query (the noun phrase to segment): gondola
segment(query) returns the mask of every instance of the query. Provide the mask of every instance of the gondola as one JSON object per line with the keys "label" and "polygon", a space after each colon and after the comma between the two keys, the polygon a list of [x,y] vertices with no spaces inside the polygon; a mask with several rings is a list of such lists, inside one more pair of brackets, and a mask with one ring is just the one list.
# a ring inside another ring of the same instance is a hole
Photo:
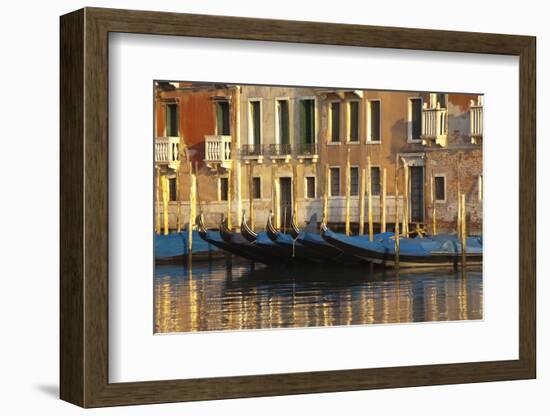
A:
{"label": "gondola", "polygon": [[252,230],[248,224],[247,224],[245,212],[243,211],[242,219],[241,224],[241,233],[243,237],[247,240],[252,243],[256,241],[258,236],[258,234]]}
{"label": "gondola", "polygon": [[192,249],[189,251],[189,236],[188,231],[183,231],[179,232],[164,235],[155,235],[154,240],[154,246],[155,262],[160,263],[167,263],[180,262],[188,258],[191,253],[193,259],[209,259],[213,256],[222,254],[217,247],[200,238],[198,231],[193,231],[192,240]]}
{"label": "gondola", "polygon": [[[458,236],[448,234],[444,235],[409,238],[399,237],[399,267],[407,267],[459,266],[461,260],[461,247]],[[331,231],[323,221],[321,228],[321,236],[325,241],[347,253],[376,264],[381,264],[391,267],[395,266],[395,236],[391,233],[377,234],[372,241],[366,236],[349,236]],[[467,265],[482,264],[482,237],[467,237],[466,257]]]}
{"label": "gondola", "polygon": [[268,245],[263,244],[262,238],[264,233],[259,233],[256,240],[252,242],[247,239],[240,233],[229,230],[227,223],[227,219],[223,219],[220,225],[219,233],[223,241],[238,250],[245,253],[251,258],[261,259],[259,261],[265,264],[272,265],[280,264],[281,260],[284,256],[284,253],[282,253],[278,250],[276,245],[270,241]]}
{"label": "gondola", "polygon": [[303,263],[305,261],[310,262],[303,258],[299,258],[293,254],[292,248],[284,244],[278,244],[274,238],[274,235],[278,233],[272,223],[272,214],[270,211],[266,226],[266,231],[262,232],[256,234],[256,239],[254,244],[268,253],[271,253],[275,258],[279,259],[280,264],[290,265],[291,264]]}
{"label": "gondola", "polygon": [[210,230],[205,227],[203,215],[202,212],[197,218],[198,230],[199,236],[205,241],[219,248],[224,251],[254,262],[258,262],[266,264],[272,263],[264,256],[254,253],[249,250],[246,250],[236,244],[232,244],[225,241],[218,230]]}
{"label": "gondola", "polygon": [[243,210],[241,226],[241,234],[245,239],[251,243],[253,243],[272,255],[282,259],[288,258],[288,253],[278,245],[273,240],[270,235],[270,231],[264,231],[257,233],[251,229],[246,220],[246,216]]}
{"label": "gondola", "polygon": [[310,219],[307,226],[298,230],[297,241],[304,246],[315,252],[317,255],[336,263],[343,265],[353,266],[366,263],[366,261],[354,256],[346,254],[341,250],[325,241],[319,233],[317,214],[313,214]]}
{"label": "gondola", "polygon": [[302,261],[308,263],[331,263],[331,260],[321,255],[317,252],[300,243],[297,239],[300,234],[300,231],[297,226],[294,216],[292,216],[291,221],[290,234],[280,232],[273,224],[273,215],[270,211],[266,226],[266,234],[272,242],[284,249],[287,257],[291,257],[297,261]]}

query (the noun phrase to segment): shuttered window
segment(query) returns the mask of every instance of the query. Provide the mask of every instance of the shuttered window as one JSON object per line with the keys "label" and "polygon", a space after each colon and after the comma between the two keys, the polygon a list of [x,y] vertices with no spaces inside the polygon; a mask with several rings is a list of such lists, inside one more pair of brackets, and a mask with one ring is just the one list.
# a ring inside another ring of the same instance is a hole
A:
{"label": "shuttered window", "polygon": [[178,104],[166,104],[166,136],[171,137],[175,137],[179,136],[179,132],[178,125],[179,124],[178,117]]}
{"label": "shuttered window", "polygon": [[340,194],[340,169],[336,167],[337,168],[330,168],[330,196],[339,196]]}
{"label": "shuttered window", "polygon": [[250,115],[251,119],[250,123],[252,144],[257,145],[261,145],[261,110],[259,101],[250,101]]}
{"label": "shuttered window", "polygon": [[311,99],[304,99],[300,101],[300,135],[302,144],[311,144],[315,143],[314,135],[315,133],[315,100]]}
{"label": "shuttered window", "polygon": [[357,196],[359,193],[359,168],[357,167],[351,167],[350,170],[350,195],[353,196]]}
{"label": "shuttered window", "polygon": [[411,131],[411,135],[410,139],[417,141],[421,140],[422,126],[422,100],[419,98],[410,99],[410,115]]}
{"label": "shuttered window", "polygon": [[278,122],[278,132],[279,136],[278,138],[280,144],[290,144],[289,135],[289,115],[288,100],[277,100]]}
{"label": "shuttered window", "polygon": [[177,182],[176,178],[169,178],[169,200],[172,201],[177,201]]}
{"label": "shuttered window", "polygon": [[369,135],[368,140],[374,142],[379,142],[381,139],[380,127],[381,125],[380,101],[369,101]]}
{"label": "shuttered window", "polygon": [[441,176],[437,176],[434,178],[435,194],[435,200],[438,201],[445,201],[445,177]]}
{"label": "shuttered window", "polygon": [[349,142],[355,142],[359,141],[359,102],[355,101],[349,102]]}
{"label": "shuttered window", "polygon": [[228,178],[220,178],[220,200],[225,201],[229,200],[228,199],[228,195],[229,187]]}
{"label": "shuttered window", "polygon": [[372,195],[380,195],[380,168],[378,167],[371,167],[371,189]]}
{"label": "shuttered window", "polygon": [[261,178],[259,177],[254,177],[252,182],[253,190],[253,199],[261,199]]}
{"label": "shuttered window", "polygon": [[340,102],[334,102],[330,104],[331,128],[331,142],[340,142]]}
{"label": "shuttered window", "polygon": [[216,117],[217,129],[218,135],[230,135],[230,112],[229,103],[225,101],[221,101],[216,104]]}
{"label": "shuttered window", "polygon": [[306,197],[309,199],[314,199],[315,197],[315,177],[306,177]]}

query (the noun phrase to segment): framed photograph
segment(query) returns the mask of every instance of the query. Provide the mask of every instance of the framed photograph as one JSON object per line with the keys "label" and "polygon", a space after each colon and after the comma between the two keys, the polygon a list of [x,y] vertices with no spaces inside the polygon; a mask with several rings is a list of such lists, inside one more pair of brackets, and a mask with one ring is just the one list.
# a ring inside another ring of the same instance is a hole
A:
{"label": "framed photograph", "polygon": [[535,37],[91,8],[61,16],[61,306],[61,399],[85,407],[92,407],[526,379],[536,377],[535,288],[536,209],[535,172]]}

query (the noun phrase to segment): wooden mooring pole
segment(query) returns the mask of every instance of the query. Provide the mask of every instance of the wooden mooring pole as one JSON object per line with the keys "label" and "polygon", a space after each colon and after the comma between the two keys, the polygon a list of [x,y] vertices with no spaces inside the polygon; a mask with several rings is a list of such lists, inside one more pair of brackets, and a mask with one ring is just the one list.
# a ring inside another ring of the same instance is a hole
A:
{"label": "wooden mooring pole", "polygon": [[465,194],[461,194],[461,212],[462,216],[461,221],[461,243],[462,265],[465,269],[467,265],[466,258],[467,232],[466,229],[466,211],[465,198]]}
{"label": "wooden mooring pole", "polygon": [[162,175],[161,178],[162,189],[163,211],[163,234],[168,236],[169,232],[169,228],[168,205],[168,188],[167,183],[168,181],[166,175]]}
{"label": "wooden mooring pole", "polygon": [[156,234],[161,234],[161,212],[160,214],[161,200],[160,195],[161,189],[161,185],[160,168],[157,167],[156,172],[157,176],[156,187]]}
{"label": "wooden mooring pole", "polygon": [[373,241],[373,237],[374,235],[373,231],[373,227],[372,192],[372,185],[371,170],[371,166],[370,155],[367,158],[367,183],[368,205],[368,210],[369,232],[369,241]]}
{"label": "wooden mooring pole", "polygon": [[254,211],[254,193],[253,166],[251,162],[248,166],[249,186],[249,216],[250,226],[253,231],[254,229],[255,218]]}
{"label": "wooden mooring pole", "polygon": [[457,177],[457,235],[460,240],[461,236],[461,232],[462,228],[461,223],[462,218],[461,207],[461,194],[460,173],[460,157],[457,161],[457,173],[456,171]]}
{"label": "wooden mooring pole", "polygon": [[292,216],[291,221],[298,221],[298,204],[297,200],[298,190],[298,175],[297,171],[298,171],[297,165],[295,162],[292,166],[293,175],[292,182]]}
{"label": "wooden mooring pole", "polygon": [[404,179],[403,202],[403,234],[405,238],[409,238],[409,168],[407,164],[404,164]]}
{"label": "wooden mooring pole", "polygon": [[350,224],[350,214],[351,180],[350,175],[351,177],[350,154],[350,150],[348,147],[347,151],[346,172],[346,195],[345,218],[345,232],[348,237],[351,233]]}
{"label": "wooden mooring pole", "polygon": [[380,206],[380,232],[382,233],[386,232],[386,168],[383,168],[381,173],[382,173],[381,185]]}
{"label": "wooden mooring pole", "polygon": [[[395,254],[395,259],[394,266],[396,270],[399,270],[400,265],[399,264],[400,261],[399,256],[400,245],[399,236],[400,232],[399,227],[399,215],[397,207],[397,202],[396,204],[395,226],[395,244],[394,248]],[[395,199],[398,200],[398,192],[396,187],[396,190]]]}
{"label": "wooden mooring pole", "polygon": [[395,255],[394,268],[399,271],[399,191],[398,187],[399,161],[398,157],[396,155],[395,178],[394,200],[395,216],[395,225],[394,229],[395,233],[395,244],[394,249]]}
{"label": "wooden mooring pole", "polygon": [[359,235],[364,235],[365,206],[366,180],[366,170],[367,169],[363,168],[361,174],[360,194],[359,197]]}
{"label": "wooden mooring pole", "polygon": [[196,175],[192,171],[191,164],[190,166],[190,183],[189,206],[189,211],[188,234],[188,249],[190,254],[191,254],[193,243],[193,229],[195,221],[196,213],[197,189]]}
{"label": "wooden mooring pole", "polygon": [[323,220],[328,226],[328,201],[329,189],[330,173],[329,168],[327,163],[325,166],[324,185],[323,206]]}
{"label": "wooden mooring pole", "polygon": [[232,192],[232,168],[228,170],[228,180],[227,201],[227,226],[230,231],[232,228]]}
{"label": "wooden mooring pole", "polygon": [[177,170],[176,171],[176,187],[177,209],[176,213],[177,217],[177,232],[180,233],[182,228],[181,213],[181,208],[180,187],[180,173],[179,169]]}
{"label": "wooden mooring pole", "polygon": [[432,233],[434,236],[437,235],[437,227],[436,212],[436,208],[435,187],[435,179],[432,172],[431,185],[431,192],[432,212]]}

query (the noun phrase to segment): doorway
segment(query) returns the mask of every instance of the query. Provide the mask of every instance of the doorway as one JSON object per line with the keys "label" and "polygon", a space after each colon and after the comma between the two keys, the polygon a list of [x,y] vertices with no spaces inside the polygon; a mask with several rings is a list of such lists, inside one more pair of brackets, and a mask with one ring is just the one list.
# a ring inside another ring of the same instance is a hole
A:
{"label": "doorway", "polygon": [[424,166],[410,166],[410,188],[411,222],[416,223],[424,223]]}
{"label": "doorway", "polygon": [[281,225],[283,232],[287,232],[291,224],[292,208],[292,181],[290,177],[279,177],[281,194],[280,203],[280,211]]}

